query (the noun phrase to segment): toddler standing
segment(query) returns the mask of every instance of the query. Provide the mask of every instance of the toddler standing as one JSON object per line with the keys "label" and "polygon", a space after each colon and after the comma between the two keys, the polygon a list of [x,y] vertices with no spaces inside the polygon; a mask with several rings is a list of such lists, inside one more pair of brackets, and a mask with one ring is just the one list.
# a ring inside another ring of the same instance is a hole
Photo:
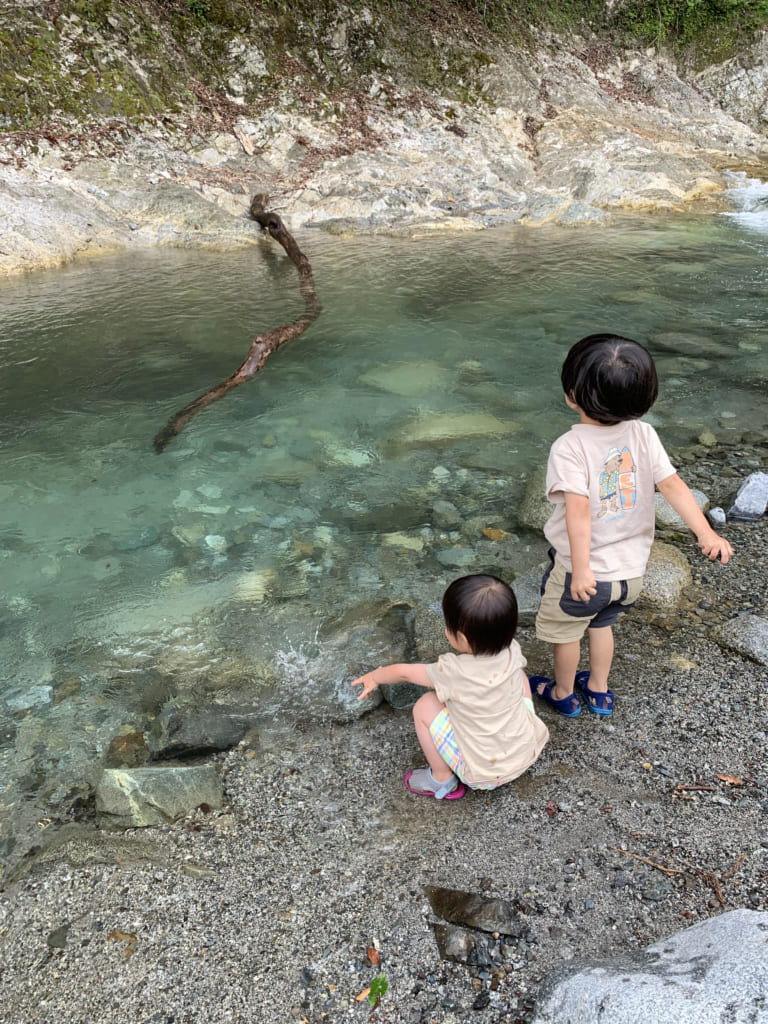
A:
{"label": "toddler standing", "polygon": [[[567,406],[579,415],[579,422],[552,444],[547,469],[547,498],[556,506],[543,531],[551,545],[551,564],[542,582],[542,599],[536,622],[536,637],[553,644],[554,679],[534,675],[530,681],[534,693],[562,715],[574,718],[582,709],[576,686],[593,714],[611,715],[615,698],[607,685],[614,652],[612,624],[635,602],[640,593],[654,535],[655,515],[655,486],[696,535],[703,554],[726,563],[732,554],[730,542],[716,534],[699,508],[691,491],[676,473],[654,429],[640,419],[657,398],[658,384],[653,359],[645,348],[633,340],[608,334],[593,334],[577,342],[569,352],[560,373]],[[581,639],[588,632],[590,670],[578,672]]]}

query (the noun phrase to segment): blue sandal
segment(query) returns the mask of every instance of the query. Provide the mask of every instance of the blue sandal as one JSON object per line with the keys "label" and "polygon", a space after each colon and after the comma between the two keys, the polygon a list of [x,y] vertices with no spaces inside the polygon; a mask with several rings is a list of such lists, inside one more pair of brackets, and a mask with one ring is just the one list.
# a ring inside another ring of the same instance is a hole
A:
{"label": "blue sandal", "polygon": [[600,692],[589,689],[588,684],[590,676],[590,671],[581,671],[575,675],[575,685],[580,691],[585,700],[589,711],[600,716],[610,716],[613,710],[614,700],[614,695],[612,691]]}
{"label": "blue sandal", "polygon": [[[533,694],[543,700],[558,713],[569,718],[578,716],[581,712],[581,704],[578,697],[575,693],[564,699],[557,699],[551,696],[551,692],[555,685],[555,681],[547,677],[541,676],[529,676],[529,682]],[[543,686],[540,692],[538,686]]]}

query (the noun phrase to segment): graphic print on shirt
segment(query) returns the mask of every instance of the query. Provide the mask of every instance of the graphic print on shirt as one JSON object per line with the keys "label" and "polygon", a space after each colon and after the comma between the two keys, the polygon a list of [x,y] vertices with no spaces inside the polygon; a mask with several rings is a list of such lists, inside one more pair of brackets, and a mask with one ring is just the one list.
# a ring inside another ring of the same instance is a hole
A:
{"label": "graphic print on shirt", "polygon": [[604,461],[604,467],[600,474],[599,485],[600,510],[597,517],[612,519],[621,517],[635,506],[636,498],[636,481],[634,460],[628,448],[624,447],[620,450],[612,446]]}

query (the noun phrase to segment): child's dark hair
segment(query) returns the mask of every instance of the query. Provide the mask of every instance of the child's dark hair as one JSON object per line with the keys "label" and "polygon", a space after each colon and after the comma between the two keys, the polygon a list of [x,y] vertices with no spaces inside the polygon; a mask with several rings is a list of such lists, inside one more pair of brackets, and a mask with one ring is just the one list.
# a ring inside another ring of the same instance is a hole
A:
{"label": "child's dark hair", "polygon": [[561,380],[565,394],[589,417],[602,424],[609,425],[643,416],[652,406],[658,394],[658,381],[655,367],[650,353],[636,341],[611,334],[593,334],[582,339],[571,347],[561,370]]}
{"label": "child's dark hair", "polygon": [[494,655],[508,647],[514,638],[518,620],[518,610],[515,595],[510,586],[493,575],[478,574],[465,576],[453,581],[446,590],[441,603],[447,629],[454,634],[463,633],[474,655]]}

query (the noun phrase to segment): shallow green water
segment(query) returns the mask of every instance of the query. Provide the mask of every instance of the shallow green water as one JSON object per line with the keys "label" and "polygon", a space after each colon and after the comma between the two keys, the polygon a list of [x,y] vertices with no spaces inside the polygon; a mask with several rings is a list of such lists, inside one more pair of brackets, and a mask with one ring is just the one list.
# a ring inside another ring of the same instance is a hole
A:
{"label": "shallow green water", "polygon": [[[304,336],[272,357],[263,373],[199,415],[163,454],[155,454],[151,440],[171,414],[238,366],[253,335],[296,316],[301,308],[294,268],[271,242],[232,255],[165,252],[106,259],[0,284],[0,693],[12,718],[27,715],[5,751],[6,764],[39,757],[42,723],[57,725],[58,747],[47,735],[46,773],[74,753],[72,730],[84,732],[79,751],[103,748],[131,700],[162,676],[172,651],[176,674],[216,659],[216,644],[243,663],[296,675],[296,659],[329,615],[373,599],[434,600],[454,575],[487,567],[482,527],[517,531],[516,510],[530,472],[545,462],[548,444],[572,422],[559,390],[559,367],[570,344],[586,333],[609,329],[648,342],[658,363],[662,393],[650,416],[669,446],[690,441],[706,427],[718,434],[767,427],[768,321],[765,314],[768,238],[761,226],[713,216],[682,221],[644,220],[599,230],[496,230],[457,239],[336,239],[308,234],[298,240],[311,259],[324,313]],[[423,437],[424,424],[438,421],[438,437]],[[454,564],[446,550],[470,551]],[[348,652],[337,650],[340,674]]]}

